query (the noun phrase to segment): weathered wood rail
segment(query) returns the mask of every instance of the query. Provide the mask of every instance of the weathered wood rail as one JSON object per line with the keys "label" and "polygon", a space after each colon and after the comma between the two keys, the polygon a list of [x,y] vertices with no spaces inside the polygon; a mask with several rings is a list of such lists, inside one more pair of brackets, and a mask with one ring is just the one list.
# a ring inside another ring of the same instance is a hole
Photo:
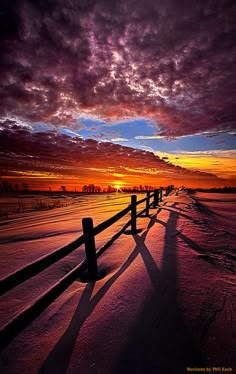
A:
{"label": "weathered wood rail", "polygon": [[[92,218],[83,218],[82,223],[83,231],[83,235],[67,245],[44,256],[20,269],[0,280],[0,295],[1,295],[41,272],[66,256],[79,247],[84,244],[86,257],[83,261],[74,268],[25,308],[16,315],[0,329],[0,348],[1,350],[21,331],[35,318],[44,310],[49,306],[51,302],[63,292],[75,279],[79,277],[86,271],[88,272],[87,281],[95,281],[99,278],[99,274],[97,264],[97,259],[118,237],[124,233],[134,235],[141,231],[137,229],[137,217],[148,217],[150,208],[156,208],[162,200],[162,196],[163,190],[157,189],[152,193],[148,191],[145,198],[138,201],[136,195],[131,195],[131,204],[124,209],[105,221],[94,227]],[[96,251],[95,236],[105,230],[125,216],[131,211],[131,217],[128,221],[109,241]],[[145,208],[137,213],[137,206],[145,202]],[[173,190],[174,186],[167,186],[165,195],[167,195]]]}

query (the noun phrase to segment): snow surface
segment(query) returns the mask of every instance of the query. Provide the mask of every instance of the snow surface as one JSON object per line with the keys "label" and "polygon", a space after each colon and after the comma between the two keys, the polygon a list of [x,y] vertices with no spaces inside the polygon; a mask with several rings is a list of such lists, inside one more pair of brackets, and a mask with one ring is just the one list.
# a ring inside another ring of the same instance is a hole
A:
{"label": "snow surface", "polygon": [[[111,374],[130,373],[181,374],[187,372],[186,367],[236,367],[233,347],[236,347],[235,292],[235,215],[236,195],[196,193],[190,196],[184,189],[166,197],[150,218],[138,218],[138,226],[143,231],[135,236],[123,235],[98,259],[99,272],[104,276],[98,282],[83,283],[78,279],[39,316],[16,337],[1,353],[0,373],[54,373]],[[79,206],[75,205],[42,212],[26,213],[23,217],[2,221],[1,232],[0,264],[2,277],[47,253],[73,240],[81,234],[81,217],[94,216],[95,225],[124,208],[130,202],[130,196],[116,195],[117,200],[103,199],[85,202]],[[80,248],[39,274],[1,296],[0,328],[77,264],[84,258],[84,247]],[[128,215],[118,224],[96,237],[96,243],[98,248],[128,220]]]}

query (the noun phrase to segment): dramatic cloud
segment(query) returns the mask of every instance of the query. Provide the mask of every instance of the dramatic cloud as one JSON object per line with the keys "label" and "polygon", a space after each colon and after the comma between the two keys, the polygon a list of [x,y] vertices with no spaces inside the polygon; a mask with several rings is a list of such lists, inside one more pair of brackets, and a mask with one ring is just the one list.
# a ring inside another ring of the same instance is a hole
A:
{"label": "dramatic cloud", "polygon": [[[94,114],[110,120],[128,117],[147,117],[155,121],[160,135],[175,136],[205,132],[231,131],[235,129],[236,111],[235,107],[236,25],[235,21],[236,3],[232,0],[200,0],[196,1],[156,0],[46,0],[42,1],[18,0],[10,1],[2,0],[0,6],[0,46],[1,50],[0,89],[0,114],[4,117],[11,115],[32,122],[40,121],[50,124],[71,125],[75,128],[78,116],[87,113]],[[64,147],[64,138],[49,134],[39,133],[35,136],[46,148],[45,141],[54,141]],[[104,144],[104,153],[112,146]],[[99,143],[86,143],[100,148]],[[35,141],[26,147],[34,146]]]}
{"label": "dramatic cloud", "polygon": [[196,171],[191,171],[164,161],[150,152],[144,151],[107,142],[101,142],[91,139],[85,140],[79,137],[72,137],[55,131],[37,132],[21,123],[10,121],[0,123],[0,169],[3,176],[14,181],[21,180],[29,182],[32,187],[41,186],[47,187],[52,184],[57,186],[61,183],[67,183],[74,187],[89,183],[97,183],[103,185],[112,184],[117,181],[129,186],[143,184],[159,186],[173,183],[193,186],[200,185],[224,185],[223,181],[210,173],[204,173]]}

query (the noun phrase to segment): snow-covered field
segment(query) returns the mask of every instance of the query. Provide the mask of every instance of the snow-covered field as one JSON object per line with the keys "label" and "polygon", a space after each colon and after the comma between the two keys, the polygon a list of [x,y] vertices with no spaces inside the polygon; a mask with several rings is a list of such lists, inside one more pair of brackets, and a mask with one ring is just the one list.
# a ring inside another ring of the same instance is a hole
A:
{"label": "snow-covered field", "polygon": [[[69,203],[62,207],[47,210],[30,211],[26,211],[13,215],[6,220],[0,221],[0,261],[1,277],[5,276],[10,273],[32,261],[71,242],[82,234],[82,218],[87,217],[92,217],[95,226],[128,206],[132,200],[129,194],[118,193],[105,195],[101,194],[87,195],[81,196],[73,199],[73,204]],[[99,246],[108,240],[116,229],[117,230],[127,222],[129,217],[126,216],[102,234],[97,236],[97,244]],[[76,262],[80,262],[84,257],[84,248],[79,248],[76,254]],[[25,207],[31,207],[34,200],[30,196],[24,204]],[[141,200],[146,194],[138,194],[138,200]],[[141,204],[138,209],[140,210],[145,206]],[[42,197],[41,199],[46,202],[47,197]],[[66,200],[71,200],[68,196]]]}
{"label": "snow-covered field", "polygon": [[[137,235],[122,235],[98,260],[99,271],[104,277],[97,282],[83,283],[78,279],[6,347],[1,353],[0,373],[54,373],[111,374],[130,373],[181,374],[187,372],[187,367],[215,367],[236,368],[236,361],[233,349],[236,345],[235,294],[235,229],[236,195],[197,193],[191,196],[184,190],[164,198],[158,209],[152,211],[152,218],[138,218],[138,227],[143,230]],[[131,198],[123,193],[107,197],[103,195],[99,197],[90,196],[76,204],[43,211],[21,213],[0,223],[0,260],[1,278],[32,261],[70,242],[81,234],[81,217],[93,217],[95,226],[127,206]],[[84,248],[80,247],[64,259],[1,296],[0,329],[32,301],[38,297],[84,258]],[[128,215],[96,238],[97,249],[129,219]],[[139,200],[144,196],[138,195]]]}

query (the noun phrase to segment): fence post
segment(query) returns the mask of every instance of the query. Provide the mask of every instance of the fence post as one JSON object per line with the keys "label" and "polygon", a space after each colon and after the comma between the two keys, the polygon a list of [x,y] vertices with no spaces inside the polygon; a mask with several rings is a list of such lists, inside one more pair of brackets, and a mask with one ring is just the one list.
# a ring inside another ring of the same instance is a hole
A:
{"label": "fence post", "polygon": [[92,218],[83,218],[82,221],[83,232],[84,236],[85,248],[86,255],[88,263],[88,272],[89,280],[96,280],[98,277],[97,261],[96,256],[95,240],[93,230],[93,222]]}
{"label": "fence post", "polygon": [[132,195],[131,198],[131,231],[132,233],[136,233],[137,232],[136,221],[137,207],[136,205],[137,201],[137,197],[136,195]]}
{"label": "fence post", "polygon": [[131,211],[131,229],[126,231],[125,230],[125,234],[130,235],[134,235],[142,231],[142,229],[137,229],[136,223],[137,221],[137,197],[136,195],[132,195],[131,198],[131,205],[130,203]]}
{"label": "fence post", "polygon": [[150,191],[147,191],[146,198],[146,216],[149,216],[149,212],[150,200]]}
{"label": "fence post", "polygon": [[154,191],[154,207],[157,207],[158,206],[159,198],[159,191],[160,190],[156,189]]}

